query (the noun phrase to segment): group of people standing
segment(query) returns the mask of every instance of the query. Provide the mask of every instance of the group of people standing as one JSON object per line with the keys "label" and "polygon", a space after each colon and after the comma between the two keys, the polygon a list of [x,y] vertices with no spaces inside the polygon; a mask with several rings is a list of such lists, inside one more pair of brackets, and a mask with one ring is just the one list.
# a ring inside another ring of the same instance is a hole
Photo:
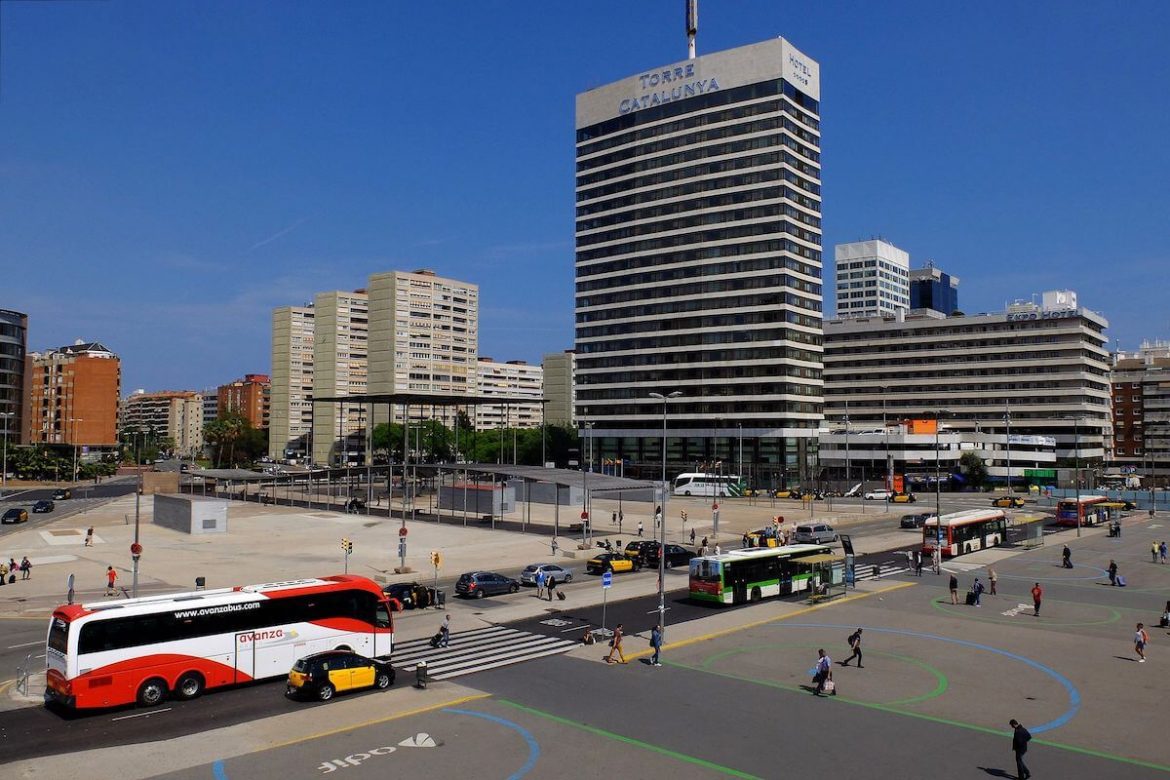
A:
{"label": "group of people standing", "polygon": [[21,580],[27,580],[31,578],[31,572],[32,564],[28,557],[24,556],[21,562],[17,563],[14,558],[10,558],[7,563],[0,560],[0,585],[14,583],[16,580],[16,575],[19,571]]}

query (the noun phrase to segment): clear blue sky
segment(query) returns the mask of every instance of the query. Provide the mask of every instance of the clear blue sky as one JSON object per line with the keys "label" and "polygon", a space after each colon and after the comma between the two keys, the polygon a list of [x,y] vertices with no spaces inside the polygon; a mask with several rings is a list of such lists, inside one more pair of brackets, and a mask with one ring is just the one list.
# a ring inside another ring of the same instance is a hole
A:
{"label": "clear blue sky", "polygon": [[[203,388],[270,368],[270,310],[307,301],[319,290],[360,288],[371,271],[426,268],[481,285],[481,355],[538,362],[542,353],[573,346],[573,99],[577,92],[686,57],[681,0],[508,1],[459,3],[128,0],[89,2],[2,0],[0,26],[0,305],[30,314],[30,349],[98,339],[123,356],[124,389]],[[774,0],[704,1],[700,7],[700,54],[783,35],[821,64],[826,275],[835,243],[879,235],[961,277],[960,306],[968,312],[1001,310],[1012,299],[1066,286],[1111,320],[1110,336],[1131,350],[1144,338],[1169,338],[1167,229],[1170,212],[1168,2],[781,3]]]}

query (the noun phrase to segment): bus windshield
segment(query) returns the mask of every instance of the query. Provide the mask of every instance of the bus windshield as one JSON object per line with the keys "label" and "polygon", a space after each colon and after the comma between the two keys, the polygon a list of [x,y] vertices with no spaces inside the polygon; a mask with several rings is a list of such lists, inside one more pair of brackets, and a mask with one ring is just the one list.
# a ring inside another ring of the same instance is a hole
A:
{"label": "bus windshield", "polygon": [[68,649],[68,642],[69,622],[55,617],[52,621],[48,638],[48,647],[51,649],[63,654],[67,653]]}
{"label": "bus windshield", "polygon": [[694,580],[699,582],[718,583],[722,581],[721,564],[715,560],[698,558],[691,561],[690,570],[690,577]]}

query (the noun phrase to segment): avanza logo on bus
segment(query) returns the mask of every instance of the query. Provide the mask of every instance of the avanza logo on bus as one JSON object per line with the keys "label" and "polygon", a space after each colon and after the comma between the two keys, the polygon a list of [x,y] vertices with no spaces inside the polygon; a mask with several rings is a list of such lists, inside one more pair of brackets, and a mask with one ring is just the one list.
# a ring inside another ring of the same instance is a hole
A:
{"label": "avanza logo on bus", "polygon": [[285,635],[284,629],[271,629],[239,634],[236,640],[241,643],[256,642],[267,640],[283,639]]}

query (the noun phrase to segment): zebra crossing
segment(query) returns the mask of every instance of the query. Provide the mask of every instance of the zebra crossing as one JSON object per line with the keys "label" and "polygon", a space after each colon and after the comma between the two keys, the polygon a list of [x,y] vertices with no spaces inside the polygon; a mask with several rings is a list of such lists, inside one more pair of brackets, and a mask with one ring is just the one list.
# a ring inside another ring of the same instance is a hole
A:
{"label": "zebra crossing", "polygon": [[527,632],[500,626],[451,633],[449,648],[432,648],[429,638],[410,640],[396,644],[390,660],[398,671],[413,673],[420,662],[426,661],[428,677],[435,680],[444,680],[565,652],[576,646],[577,641]]}
{"label": "zebra crossing", "polygon": [[876,577],[875,576],[872,565],[860,565],[855,568],[855,580],[858,581],[881,579],[891,576],[910,572],[909,567],[891,562],[887,562],[878,565],[878,573]]}

